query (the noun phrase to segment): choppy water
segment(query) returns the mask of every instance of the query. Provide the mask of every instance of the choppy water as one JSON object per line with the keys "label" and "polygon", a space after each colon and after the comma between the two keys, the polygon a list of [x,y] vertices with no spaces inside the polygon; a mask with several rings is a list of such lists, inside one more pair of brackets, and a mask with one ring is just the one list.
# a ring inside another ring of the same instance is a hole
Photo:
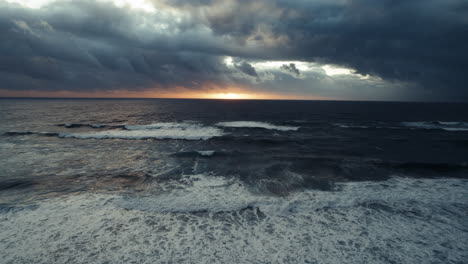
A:
{"label": "choppy water", "polygon": [[468,108],[466,104],[381,103],[347,102],[253,101],[167,100],[24,100],[2,99],[0,103],[0,256],[0,263],[373,263],[466,263],[468,256]]}

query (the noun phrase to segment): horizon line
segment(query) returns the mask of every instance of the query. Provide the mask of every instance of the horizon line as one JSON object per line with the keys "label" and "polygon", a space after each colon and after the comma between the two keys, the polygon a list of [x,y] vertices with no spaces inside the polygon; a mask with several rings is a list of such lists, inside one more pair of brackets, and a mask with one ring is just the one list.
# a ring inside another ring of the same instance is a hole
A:
{"label": "horizon line", "polygon": [[159,100],[163,99],[174,100],[202,100],[225,101],[314,101],[337,102],[375,102],[398,103],[468,103],[468,101],[419,101],[413,100],[414,101],[393,100],[366,100],[358,99],[360,100],[346,99],[303,99],[287,98],[283,99],[279,98],[272,99],[264,98],[252,98],[234,99],[212,98],[198,98],[156,97],[27,97],[29,96],[21,97],[6,97],[0,96],[0,100],[9,99],[64,99],[71,100],[69,99],[86,100],[152,100],[154,99]]}

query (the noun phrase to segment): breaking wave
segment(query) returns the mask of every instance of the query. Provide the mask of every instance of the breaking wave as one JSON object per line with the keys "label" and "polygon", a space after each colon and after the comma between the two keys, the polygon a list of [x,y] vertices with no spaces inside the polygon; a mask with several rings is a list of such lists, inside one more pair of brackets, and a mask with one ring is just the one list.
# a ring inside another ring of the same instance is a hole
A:
{"label": "breaking wave", "polygon": [[371,128],[370,126],[358,125],[351,125],[339,123],[335,123],[334,125],[342,128],[360,128],[364,129]]}
{"label": "breaking wave", "polygon": [[193,122],[159,122],[161,123],[156,123],[144,125],[127,125],[126,124],[125,129],[130,130],[146,130],[165,129],[178,129],[183,130],[203,127],[203,125],[199,123]]}
{"label": "breaking wave", "polygon": [[224,134],[222,130],[218,128],[205,126],[193,125],[195,126],[183,126],[185,127],[175,126],[164,127],[158,128],[144,129],[140,127],[138,129],[122,130],[111,130],[89,133],[61,133],[58,137],[67,138],[90,139],[172,139],[195,140],[206,140],[214,137],[218,137]]}
{"label": "breaking wave", "polygon": [[[87,132],[65,133],[51,132],[15,131],[3,133],[7,136],[35,135],[52,136],[57,136],[63,138],[94,139],[173,139],[196,140],[206,140],[215,137],[221,137],[226,135],[221,127],[234,128],[256,128],[272,130],[287,131],[296,131],[301,127],[275,125],[263,122],[245,121],[223,122],[216,123],[214,126],[209,126],[193,121],[186,121],[182,122],[163,122],[141,125],[116,125],[94,124],[82,124],[76,123],[60,124],[56,125],[68,128],[76,128],[87,127],[100,130],[96,132]],[[199,155],[212,155],[208,152],[200,152]],[[106,128],[109,130],[104,130]]]}
{"label": "breaking wave", "polygon": [[402,125],[410,128],[423,129],[438,129],[448,131],[468,131],[468,122],[453,122],[431,121],[421,121],[419,122],[402,122]]}
{"label": "breaking wave", "polygon": [[296,131],[301,127],[289,126],[283,126],[275,125],[268,123],[264,122],[248,121],[234,121],[230,122],[220,122],[214,125],[218,126],[232,128],[259,128],[272,130],[287,131]]}
{"label": "breaking wave", "polygon": [[212,155],[216,152],[213,150],[206,150],[202,151],[198,151],[196,152],[202,156],[214,156]]}
{"label": "breaking wave", "polygon": [[360,129],[421,129],[434,130],[457,131],[468,131],[468,122],[453,122],[431,121],[420,121],[416,122],[402,122],[398,124],[387,124],[383,123],[375,124],[352,124],[336,123],[332,124],[341,128]]}
{"label": "breaking wave", "polygon": [[217,128],[211,127],[201,127],[199,128],[193,128],[189,130],[166,129],[154,130],[108,130],[97,132],[67,133],[45,132],[30,132],[32,131],[19,132],[15,131],[11,132],[6,132],[2,135],[9,136],[20,136],[35,135],[52,137],[86,139],[126,139],[130,140],[149,139],[169,139],[192,140],[206,140],[215,137],[220,137],[224,135],[223,131]]}

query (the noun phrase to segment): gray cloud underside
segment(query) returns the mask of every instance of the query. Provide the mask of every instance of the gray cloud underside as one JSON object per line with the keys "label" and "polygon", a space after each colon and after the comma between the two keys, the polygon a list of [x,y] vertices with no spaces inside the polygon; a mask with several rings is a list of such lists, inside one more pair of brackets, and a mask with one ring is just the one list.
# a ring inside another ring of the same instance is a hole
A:
{"label": "gray cloud underside", "polygon": [[[0,1],[0,89],[21,90],[78,90],[83,91],[125,89],[130,90],[148,89],[169,89],[176,86],[202,90],[208,84],[250,86],[254,89],[355,99],[468,100],[468,2],[461,0],[317,0],[268,1],[200,0],[153,1],[157,11],[145,14],[134,10],[118,8],[109,3],[85,0],[81,1],[58,1],[40,9],[30,9]],[[254,63],[268,60],[281,61],[299,61],[338,65],[355,69],[357,74],[381,77],[383,81],[375,79],[365,80],[350,76],[331,77],[319,72],[302,73],[288,63],[275,70],[264,70],[253,67]],[[233,68],[224,62],[225,56],[235,57]]]}
{"label": "gray cloud underside", "polygon": [[294,63],[290,63],[289,65],[285,64],[284,64],[279,68],[285,71],[290,72],[296,75],[296,76],[300,76],[300,72],[296,67]]}

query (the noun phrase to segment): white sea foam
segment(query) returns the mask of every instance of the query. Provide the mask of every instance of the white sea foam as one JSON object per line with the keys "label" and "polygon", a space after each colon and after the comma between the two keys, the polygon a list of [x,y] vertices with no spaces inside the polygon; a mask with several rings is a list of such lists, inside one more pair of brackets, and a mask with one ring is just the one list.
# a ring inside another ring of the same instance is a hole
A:
{"label": "white sea foam", "polygon": [[[198,175],[184,177],[179,187],[169,192],[146,197],[88,193],[42,201],[37,209],[28,209],[0,214],[0,262],[5,263],[156,263],[393,263],[461,263],[466,260],[468,247],[468,234],[466,220],[468,204],[468,181],[453,179],[419,179],[396,178],[383,182],[361,182],[340,184],[340,191],[331,192],[317,191],[300,192],[284,198],[254,195],[240,182],[229,178]],[[258,209],[238,210],[247,206]]]}
{"label": "white sea foam", "polygon": [[[468,186],[468,180],[441,179],[431,180],[420,180],[396,177],[384,182],[354,182],[338,184],[338,191],[320,191],[314,190],[294,193],[287,197],[275,197],[253,194],[245,184],[235,179],[215,176],[199,175],[186,175],[181,181],[183,185],[171,192],[163,194],[155,198],[154,196],[149,197],[146,206],[139,196],[135,203],[130,208],[138,207],[141,209],[162,212],[173,211],[180,212],[203,211],[217,212],[222,211],[235,211],[249,206],[258,208],[269,215],[286,215],[292,212],[312,212],[325,208],[344,208],[353,207],[371,202],[385,204],[391,207],[411,207],[413,202],[420,200],[425,203],[441,203],[441,199],[450,199],[446,202],[462,203],[468,206],[468,200],[462,196],[468,194],[468,190],[463,190],[460,186]],[[443,193],[445,188],[449,189],[453,186],[452,194]],[[412,192],[413,188],[417,192]]]}
{"label": "white sea foam", "polygon": [[417,122],[401,122],[401,126],[387,125],[381,125],[383,124],[375,125],[357,125],[338,123],[334,123],[333,125],[343,128],[355,128],[366,129],[370,128],[375,129],[430,129],[452,131],[468,131],[468,122],[452,122],[430,121],[419,121]]}
{"label": "white sea foam", "polygon": [[188,129],[198,128],[202,127],[202,125],[198,123],[192,122],[179,122],[181,123],[175,122],[159,122],[161,123],[156,123],[144,125],[127,125],[124,127],[128,130],[143,130],[164,129],[183,129],[181,130]]}
{"label": "white sea foam", "polygon": [[198,151],[196,152],[203,156],[211,156],[216,152],[212,150],[206,150],[204,151]]}
{"label": "white sea foam", "polygon": [[468,131],[468,122],[454,122],[432,121],[419,121],[417,122],[402,122],[402,125],[407,127],[421,129],[439,129],[449,131]]}
{"label": "white sea foam", "polygon": [[235,180],[222,177],[207,176],[202,174],[198,175],[190,175],[185,177],[181,180],[182,185],[169,193],[164,193],[156,197],[152,196],[143,198],[125,198],[118,202],[122,206],[128,209],[137,209],[146,211],[163,212],[192,212],[207,211],[211,212],[234,211],[244,208],[250,204],[255,202],[258,198],[249,193],[243,184]]}
{"label": "white sea foam", "polygon": [[353,125],[349,125],[340,123],[336,123],[333,125],[343,128],[360,128],[365,129],[370,128],[369,126]]}
{"label": "white sea foam", "polygon": [[273,130],[288,131],[295,131],[299,129],[301,127],[287,126],[283,126],[275,125],[268,123],[264,122],[248,121],[233,121],[231,122],[220,122],[215,125],[217,126],[235,128],[261,128]]}
{"label": "white sea foam", "polygon": [[442,130],[451,131],[468,131],[468,128],[452,128],[446,127],[441,129],[444,129]]}
{"label": "white sea foam", "polygon": [[205,140],[214,137],[222,136],[223,132],[221,129],[209,126],[203,126],[199,124],[177,123],[157,123],[159,124],[144,125],[126,126],[126,130],[109,130],[96,132],[76,133],[62,133],[58,136],[65,138],[94,139],[152,139],[150,138],[159,139],[173,139],[196,140]]}
{"label": "white sea foam", "polygon": [[462,122],[445,122],[439,121],[437,122],[443,125],[456,125],[465,124]]}
{"label": "white sea foam", "polygon": [[427,129],[438,129],[439,127],[435,124],[431,122],[424,122],[420,121],[422,122],[402,122],[402,125],[408,127],[416,128]]}

